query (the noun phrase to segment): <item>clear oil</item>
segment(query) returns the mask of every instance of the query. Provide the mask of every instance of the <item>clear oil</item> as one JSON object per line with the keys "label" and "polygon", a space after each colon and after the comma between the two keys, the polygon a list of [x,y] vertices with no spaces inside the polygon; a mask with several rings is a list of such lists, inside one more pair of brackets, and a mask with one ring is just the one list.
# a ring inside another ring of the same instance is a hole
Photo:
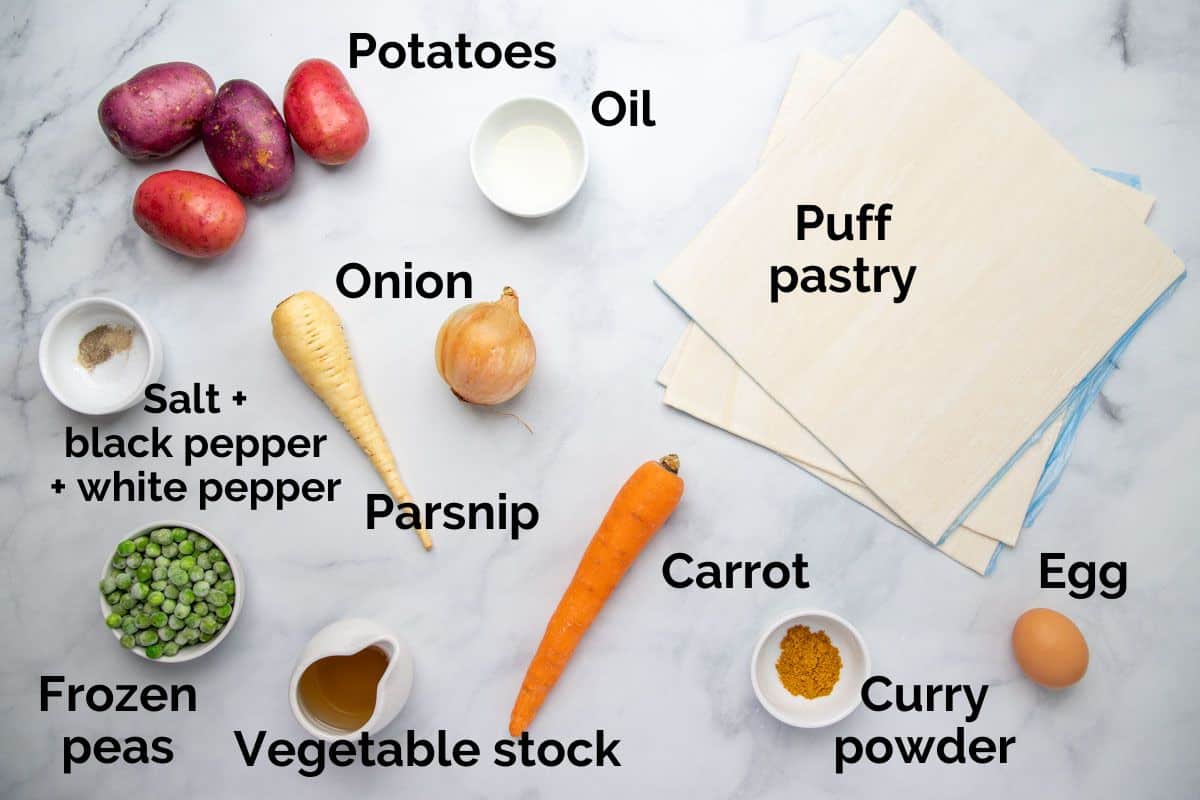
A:
{"label": "clear oil", "polygon": [[359,729],[369,720],[375,709],[377,687],[388,665],[388,657],[380,648],[371,646],[351,655],[325,657],[314,662],[302,673],[298,686],[299,701],[303,709],[316,720],[331,728],[347,732]]}

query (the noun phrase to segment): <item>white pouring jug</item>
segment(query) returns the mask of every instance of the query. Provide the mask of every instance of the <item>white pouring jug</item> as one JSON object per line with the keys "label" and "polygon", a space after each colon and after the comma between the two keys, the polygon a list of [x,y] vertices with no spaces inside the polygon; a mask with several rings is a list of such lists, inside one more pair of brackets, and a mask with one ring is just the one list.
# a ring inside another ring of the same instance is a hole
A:
{"label": "white pouring jug", "polygon": [[[289,693],[291,708],[298,722],[311,734],[326,739],[337,739],[358,736],[363,730],[373,735],[388,725],[404,707],[410,695],[414,674],[413,660],[407,647],[381,625],[371,620],[360,618],[350,618],[331,623],[316,633],[301,652],[291,677]],[[374,710],[365,724],[355,730],[344,730],[332,727],[310,713],[301,702],[299,691],[300,678],[307,668],[315,662],[330,656],[350,656],[369,647],[375,647],[385,654],[388,664],[377,684]]]}

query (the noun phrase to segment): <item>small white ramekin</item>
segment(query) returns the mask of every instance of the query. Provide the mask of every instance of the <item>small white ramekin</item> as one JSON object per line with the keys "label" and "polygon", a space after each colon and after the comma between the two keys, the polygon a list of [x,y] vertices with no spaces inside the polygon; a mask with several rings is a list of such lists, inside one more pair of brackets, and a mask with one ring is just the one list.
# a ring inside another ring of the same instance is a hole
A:
{"label": "small white ramekin", "polygon": [[[143,399],[145,388],[159,379],[163,366],[163,352],[158,334],[144,318],[130,307],[114,299],[103,297],[87,297],[69,303],[54,314],[44,329],[39,346],[39,365],[42,377],[51,394],[64,405],[79,413],[98,416],[117,413],[135,405]],[[125,353],[119,353],[90,371],[77,362],[79,341],[94,327],[106,323],[128,327],[134,330],[134,345]]]}
{"label": "small white ramekin", "polygon": [[[567,205],[578,193],[588,172],[589,156],[587,144],[575,119],[562,105],[543,97],[519,97],[501,104],[491,111],[479,125],[470,143],[470,164],[473,177],[483,194],[500,209],[515,216],[526,218],[539,218],[555,213]],[[571,178],[561,191],[537,206],[515,203],[505,187],[496,185],[491,175],[491,160],[495,153],[497,143],[510,131],[525,125],[534,125],[548,128],[561,138],[569,153],[572,173]]]}
{"label": "small white ramekin", "polygon": [[[870,674],[870,657],[865,641],[855,627],[838,615],[821,610],[800,610],[787,613],[768,626],[756,643],[750,661],[750,676],[755,695],[764,708],[778,720],[794,727],[819,728],[834,724],[849,715],[861,702],[861,687]],[[791,695],[780,681],[775,666],[780,650],[780,645],[789,628],[795,625],[805,625],[814,632],[824,631],[838,650],[842,661],[841,673],[832,693],[828,696],[812,699]]]}

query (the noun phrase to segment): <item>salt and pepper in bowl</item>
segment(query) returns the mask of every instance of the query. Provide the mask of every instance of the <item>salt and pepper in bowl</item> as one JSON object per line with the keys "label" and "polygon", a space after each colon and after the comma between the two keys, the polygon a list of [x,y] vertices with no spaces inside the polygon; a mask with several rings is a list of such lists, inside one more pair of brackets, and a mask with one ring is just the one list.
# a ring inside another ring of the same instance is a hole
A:
{"label": "salt and pepper in bowl", "polygon": [[79,413],[90,415],[114,414],[134,406],[142,399],[145,388],[159,378],[163,365],[163,350],[157,333],[143,317],[126,304],[107,297],[87,297],[69,303],[54,314],[45,328],[39,345],[39,365],[46,387],[62,404]]}

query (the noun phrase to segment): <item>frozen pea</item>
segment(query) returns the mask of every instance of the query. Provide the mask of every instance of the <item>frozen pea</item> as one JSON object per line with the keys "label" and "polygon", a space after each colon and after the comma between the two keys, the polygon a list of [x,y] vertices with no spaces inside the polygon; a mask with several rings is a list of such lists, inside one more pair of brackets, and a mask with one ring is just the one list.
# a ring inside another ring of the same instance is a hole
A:
{"label": "frozen pea", "polygon": [[151,614],[151,623],[152,627],[157,628],[167,625],[168,615],[164,612],[158,611]]}
{"label": "frozen pea", "polygon": [[117,590],[115,578],[111,576],[107,576],[100,581],[100,592],[105,595],[107,595]]}
{"label": "frozen pea", "polygon": [[179,566],[173,566],[168,569],[168,581],[178,587],[186,585],[189,581],[187,571],[183,568]]}
{"label": "frozen pea", "polygon": [[137,569],[141,564],[143,560],[143,556],[139,553],[136,552],[126,557],[126,567],[133,569]]}
{"label": "frozen pea", "polygon": [[214,588],[210,592],[206,599],[209,604],[215,607],[219,607],[227,603],[227,596],[221,590]]}
{"label": "frozen pea", "polygon": [[162,546],[160,558],[172,559],[178,555],[178,546],[172,543],[167,545]]}
{"label": "frozen pea", "polygon": [[160,545],[154,542],[150,542],[145,549],[144,555],[149,558],[156,558],[161,555],[161,549]]}
{"label": "frozen pea", "polygon": [[166,598],[173,600],[177,599],[179,595],[179,589],[175,586],[168,583],[168,584],[163,591]]}
{"label": "frozen pea", "polygon": [[193,531],[188,531],[186,539],[194,543],[197,539],[199,535]]}
{"label": "frozen pea", "polygon": [[191,606],[182,602],[178,602],[173,613],[173,616],[179,619],[186,619],[191,613]]}
{"label": "frozen pea", "polygon": [[133,576],[124,572],[117,575],[114,579],[115,586],[122,591],[125,591],[129,589],[133,582]]}
{"label": "frozen pea", "polygon": [[127,593],[121,595],[118,605],[124,611],[130,611],[137,605],[137,601],[133,599],[131,595]]}
{"label": "frozen pea", "polygon": [[201,632],[210,636],[216,633],[217,627],[217,622],[215,618],[211,616],[205,616],[200,620],[199,627]]}
{"label": "frozen pea", "polygon": [[231,569],[226,561],[216,561],[213,566],[213,570],[220,576],[224,577],[230,574]]}
{"label": "frozen pea", "polygon": [[198,639],[201,643],[205,643],[211,640],[212,635],[201,632],[199,635]]}
{"label": "frozen pea", "polygon": [[178,631],[185,629],[185,622],[172,614],[168,621],[167,627],[173,630]]}
{"label": "frozen pea", "polygon": [[134,635],[126,634],[120,638],[120,643],[123,648],[130,649],[134,647],[136,643]]}
{"label": "frozen pea", "polygon": [[136,600],[140,601],[145,599],[149,593],[149,589],[147,585],[140,582],[135,582],[130,588],[130,594]]}
{"label": "frozen pea", "polygon": [[135,617],[136,624],[139,630],[143,630],[151,626],[151,614],[144,612],[139,612]]}
{"label": "frozen pea", "polygon": [[154,564],[155,568],[161,568],[165,570],[171,565],[171,560],[161,555],[154,559]]}
{"label": "frozen pea", "polygon": [[148,583],[151,579],[153,570],[153,566],[151,562],[143,561],[138,567],[135,574],[138,580],[144,583]]}
{"label": "frozen pea", "polygon": [[135,620],[131,617],[123,618],[121,629],[124,633],[129,635],[136,634],[139,629]]}
{"label": "frozen pea", "polygon": [[197,614],[193,613],[189,613],[185,621],[189,628],[197,628],[201,621],[201,617]]}
{"label": "frozen pea", "polygon": [[175,636],[175,631],[168,626],[164,625],[156,630],[156,633],[160,642],[164,642],[171,641]]}
{"label": "frozen pea", "polygon": [[195,547],[198,552],[202,553],[212,548],[212,542],[205,537],[199,536],[195,542]]}
{"label": "frozen pea", "polygon": [[144,552],[150,541],[148,537],[144,535],[140,535],[133,540],[136,552]]}
{"label": "frozen pea", "polygon": [[167,569],[163,566],[157,566],[152,570],[151,577],[154,581],[166,581],[167,577]]}
{"label": "frozen pea", "polygon": [[120,602],[122,595],[119,591],[114,591],[105,596],[106,602],[111,606],[117,606]]}
{"label": "frozen pea", "polygon": [[193,612],[202,617],[206,616],[209,612],[209,605],[202,601],[194,603],[192,608]]}
{"label": "frozen pea", "polygon": [[178,566],[188,572],[196,566],[195,556],[190,555],[184,555],[178,562]]}
{"label": "frozen pea", "polygon": [[232,596],[236,593],[234,581],[227,579],[220,582],[216,587],[229,596]]}
{"label": "frozen pea", "polygon": [[206,597],[211,592],[211,586],[207,581],[201,580],[193,584],[192,590],[197,597],[202,598]]}
{"label": "frozen pea", "polygon": [[189,571],[189,578],[194,583],[203,581],[204,575],[204,570],[198,566],[194,566]]}
{"label": "frozen pea", "polygon": [[172,614],[177,604],[175,600],[168,598],[164,598],[161,605],[162,611],[167,614]]}
{"label": "frozen pea", "polygon": [[145,648],[145,654],[147,658],[154,660],[162,657],[163,653],[163,646],[159,644],[155,644]]}
{"label": "frozen pea", "polygon": [[156,580],[158,581],[153,581],[148,585],[152,593],[156,591],[161,592],[165,589],[168,584],[165,580]]}
{"label": "frozen pea", "polygon": [[110,566],[115,569],[119,570],[124,568],[125,557],[118,554],[111,559]]}
{"label": "frozen pea", "polygon": [[110,613],[106,618],[106,625],[110,628],[116,629],[122,626],[122,618],[120,614],[114,613]]}
{"label": "frozen pea", "polygon": [[204,571],[203,580],[211,585],[210,586],[214,585],[219,581],[219,577],[214,570],[210,569]]}
{"label": "frozen pea", "polygon": [[195,594],[193,589],[186,588],[181,590],[179,600],[181,603],[190,604],[195,601]]}
{"label": "frozen pea", "polygon": [[133,541],[129,540],[123,540],[118,544],[116,552],[119,555],[127,557],[135,552],[135,545]]}
{"label": "frozen pea", "polygon": [[211,567],[212,562],[208,554],[203,552],[196,556],[196,563],[199,568],[207,570]]}
{"label": "frozen pea", "polygon": [[161,546],[161,545],[169,543],[172,539],[171,529],[161,528],[151,532],[150,537],[151,541]]}
{"label": "frozen pea", "polygon": [[193,541],[185,540],[178,544],[178,551],[182,557],[190,555],[194,552],[195,547]]}
{"label": "frozen pea", "polygon": [[181,528],[174,528],[171,532],[173,542],[178,543],[184,541],[188,535],[188,530]]}
{"label": "frozen pea", "polygon": [[229,619],[232,613],[232,605],[228,604],[224,604],[216,608],[214,613],[217,618],[223,621]]}
{"label": "frozen pea", "polygon": [[179,645],[172,641],[168,641],[163,647],[162,652],[163,656],[170,657],[177,655],[180,649]]}
{"label": "frozen pea", "polygon": [[174,640],[181,648],[186,646],[194,640],[194,631],[185,627],[177,630]]}

